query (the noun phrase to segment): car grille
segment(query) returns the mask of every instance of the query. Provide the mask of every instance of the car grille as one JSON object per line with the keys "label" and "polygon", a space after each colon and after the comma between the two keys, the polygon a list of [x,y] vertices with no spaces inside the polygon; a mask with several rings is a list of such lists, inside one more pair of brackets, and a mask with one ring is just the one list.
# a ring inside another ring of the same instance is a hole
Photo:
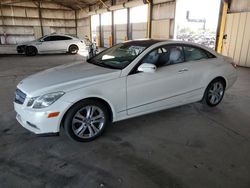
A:
{"label": "car grille", "polygon": [[20,90],[21,89],[16,89],[15,96],[15,102],[19,104],[23,104],[25,100],[26,96],[27,95]]}

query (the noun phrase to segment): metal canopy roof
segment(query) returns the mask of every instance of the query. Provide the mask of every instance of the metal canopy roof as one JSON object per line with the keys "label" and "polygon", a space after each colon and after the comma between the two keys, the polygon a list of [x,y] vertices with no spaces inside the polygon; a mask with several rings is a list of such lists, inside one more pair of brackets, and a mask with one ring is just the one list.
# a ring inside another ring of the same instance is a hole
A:
{"label": "metal canopy roof", "polygon": [[93,5],[98,4],[96,5],[101,5],[106,4],[104,3],[110,0],[0,0],[0,4],[5,5],[13,5],[18,3],[35,2],[41,2],[41,3],[45,2],[50,3],[54,3],[68,8],[76,10],[79,9],[85,8],[90,6]]}
{"label": "metal canopy roof", "polygon": [[42,1],[55,3],[69,8],[74,9],[79,9],[83,8],[88,7],[95,4],[100,3],[100,1],[98,0],[42,0]]}

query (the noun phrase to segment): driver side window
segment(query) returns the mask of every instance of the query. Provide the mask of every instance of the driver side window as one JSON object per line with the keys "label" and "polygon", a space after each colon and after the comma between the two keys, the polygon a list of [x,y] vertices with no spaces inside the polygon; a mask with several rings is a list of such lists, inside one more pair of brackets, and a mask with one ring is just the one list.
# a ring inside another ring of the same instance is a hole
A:
{"label": "driver side window", "polygon": [[142,63],[148,63],[156,65],[156,67],[160,67],[169,65],[181,63],[184,61],[184,57],[182,48],[181,46],[169,45],[167,46],[163,46],[153,50],[147,55],[145,57],[142,61]]}

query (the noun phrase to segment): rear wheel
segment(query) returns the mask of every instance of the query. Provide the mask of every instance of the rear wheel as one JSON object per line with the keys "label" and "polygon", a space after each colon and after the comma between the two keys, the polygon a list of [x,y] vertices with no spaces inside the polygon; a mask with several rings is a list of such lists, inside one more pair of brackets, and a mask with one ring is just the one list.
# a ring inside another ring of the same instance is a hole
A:
{"label": "rear wheel", "polygon": [[207,105],[212,107],[218,105],[221,101],[223,98],[225,90],[225,82],[221,79],[215,79],[209,84],[205,92],[203,100]]}
{"label": "rear wheel", "polygon": [[37,53],[37,49],[33,46],[27,46],[25,49],[25,55],[28,56],[35,56]]}
{"label": "rear wheel", "polygon": [[69,49],[69,53],[72,54],[77,54],[79,49],[77,45],[70,45]]}
{"label": "rear wheel", "polygon": [[109,122],[109,114],[106,106],[102,103],[98,101],[92,100],[84,100],[76,104],[70,109],[65,118],[64,125],[65,131],[68,136],[72,139],[77,141],[84,142],[91,141],[100,136],[103,132],[106,126]]}

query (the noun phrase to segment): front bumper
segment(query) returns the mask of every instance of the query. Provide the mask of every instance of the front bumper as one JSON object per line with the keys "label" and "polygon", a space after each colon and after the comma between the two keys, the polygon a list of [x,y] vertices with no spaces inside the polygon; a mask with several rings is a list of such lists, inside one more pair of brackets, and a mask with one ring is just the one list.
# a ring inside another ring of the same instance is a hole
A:
{"label": "front bumper", "polygon": [[[64,114],[67,110],[69,107],[71,103],[63,102],[58,103],[57,105],[53,104],[49,109],[49,107],[42,109],[37,110],[25,107],[22,105],[14,102],[14,108],[17,114],[16,117],[17,120],[23,127],[36,134],[41,134],[58,133],[60,129],[60,124]],[[48,114],[52,112],[60,112],[60,113],[57,117],[49,118],[48,119]]]}
{"label": "front bumper", "polygon": [[25,52],[25,47],[27,46],[23,45],[19,45],[19,47],[18,45],[16,49],[19,54],[21,54]]}

